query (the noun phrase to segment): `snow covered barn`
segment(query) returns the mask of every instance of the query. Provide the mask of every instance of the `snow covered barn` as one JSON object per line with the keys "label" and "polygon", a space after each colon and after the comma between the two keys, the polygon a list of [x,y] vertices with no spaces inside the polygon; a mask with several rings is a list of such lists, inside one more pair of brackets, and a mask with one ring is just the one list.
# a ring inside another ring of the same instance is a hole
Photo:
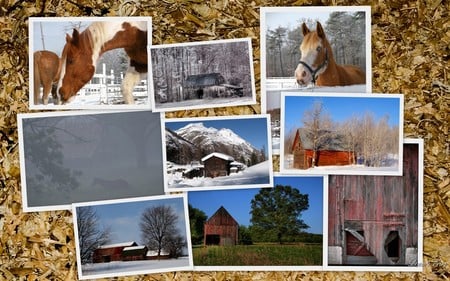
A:
{"label": "snow covered barn", "polygon": [[403,176],[365,176],[345,175],[329,176],[329,183],[328,252],[328,265],[413,265],[417,263],[418,247],[418,170],[419,166],[418,159],[418,144],[404,144]]}
{"label": "snow covered barn", "polygon": [[132,246],[128,247],[125,247],[122,251],[122,260],[125,261],[131,261],[142,260],[146,259],[146,255],[148,251],[147,247],[145,246]]}
{"label": "snow covered barn", "polygon": [[131,241],[133,242],[127,242],[115,244],[105,245],[103,245],[94,250],[93,255],[93,261],[94,263],[98,263],[116,261],[122,261],[122,253],[124,249],[124,248],[137,246],[137,242]]}
{"label": "snow covered barn", "polygon": [[226,94],[227,88],[221,84],[225,84],[225,78],[219,73],[209,73],[205,74],[190,75],[186,79],[183,85],[185,96],[191,99],[196,99],[201,98],[222,96]]}
{"label": "snow covered barn", "polygon": [[[315,166],[345,165],[354,164],[356,159],[354,151],[345,150],[338,138],[325,149],[321,149],[317,151],[314,160]],[[293,155],[293,168],[300,169],[307,169],[313,166],[314,151],[312,143],[307,136],[307,131],[301,128],[296,130],[296,133],[291,147],[291,151]]]}
{"label": "snow covered barn", "polygon": [[232,245],[236,245],[238,242],[238,231],[239,225],[236,221],[222,205],[204,224],[204,245],[219,245],[223,246]]}
{"label": "snow covered barn", "polygon": [[210,177],[212,178],[220,176],[227,176],[230,174],[231,164],[232,163],[234,162],[234,158],[228,155],[220,153],[215,152],[206,156],[201,159],[204,165],[204,169],[205,175],[206,177]]}

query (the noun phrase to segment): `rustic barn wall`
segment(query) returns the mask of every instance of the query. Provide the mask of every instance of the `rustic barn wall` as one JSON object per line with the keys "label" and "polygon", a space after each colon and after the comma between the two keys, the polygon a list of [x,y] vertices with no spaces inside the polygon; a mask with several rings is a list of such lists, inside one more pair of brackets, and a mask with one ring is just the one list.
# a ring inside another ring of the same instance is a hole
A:
{"label": "rustic barn wall", "polygon": [[[220,245],[236,245],[238,241],[238,228],[239,226],[235,219],[228,213],[225,208],[221,207],[205,222],[204,229],[204,245],[208,244],[212,242],[216,243]],[[211,234],[214,238],[210,238]]]}
{"label": "rustic barn wall", "polygon": [[[310,0],[236,1],[214,1],[210,3],[195,1],[131,1],[127,0],[111,1],[24,1],[1,1],[0,18],[0,163],[0,258],[0,280],[77,280],[72,214],[68,211],[41,212],[28,214],[22,212],[16,113],[28,112],[29,75],[28,70],[28,16],[152,16],[153,30],[153,44],[208,40],[242,37],[252,37],[257,100],[261,99],[260,87],[259,6],[339,5],[372,5],[372,92],[405,94],[405,137],[420,137],[425,139],[424,217],[424,273],[316,272],[282,271],[278,272],[247,271],[225,272],[221,271],[164,273],[133,277],[121,277],[116,280],[348,280],[441,280],[450,276],[450,179],[448,115],[450,106],[449,95],[449,45],[448,22],[450,7],[450,1],[347,1],[343,0],[323,1]],[[260,105],[254,105],[186,111],[167,113],[166,117],[216,116],[260,113]],[[274,168],[278,170],[279,158],[274,156]]]}

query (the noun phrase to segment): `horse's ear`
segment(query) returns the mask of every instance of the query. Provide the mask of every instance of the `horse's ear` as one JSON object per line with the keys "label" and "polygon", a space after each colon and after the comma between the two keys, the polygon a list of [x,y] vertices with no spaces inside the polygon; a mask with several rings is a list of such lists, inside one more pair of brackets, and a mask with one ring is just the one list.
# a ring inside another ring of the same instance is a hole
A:
{"label": "horse's ear", "polygon": [[302,23],[301,30],[302,28],[302,32],[304,36],[310,32],[310,31],[305,23]]}
{"label": "horse's ear", "polygon": [[325,38],[325,33],[321,24],[319,23],[321,22],[317,22],[317,26],[316,31],[317,33],[320,38]]}
{"label": "horse's ear", "polygon": [[68,34],[66,34],[66,42],[69,43],[72,41],[72,37]]}
{"label": "horse's ear", "polygon": [[79,39],[79,32],[78,30],[74,28],[73,30],[72,39],[72,45],[73,43],[76,47],[78,45]]}

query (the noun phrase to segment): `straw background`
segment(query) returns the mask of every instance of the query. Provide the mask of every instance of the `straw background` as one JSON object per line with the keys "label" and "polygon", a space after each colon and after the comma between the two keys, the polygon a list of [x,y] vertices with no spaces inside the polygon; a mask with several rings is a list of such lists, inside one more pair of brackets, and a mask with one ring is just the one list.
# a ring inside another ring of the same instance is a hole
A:
{"label": "straw background", "polygon": [[[424,139],[425,146],[424,167],[424,269],[423,273],[312,272],[175,272],[142,276],[121,277],[114,280],[358,280],[435,280],[450,279],[450,211],[449,114],[450,88],[449,84],[450,66],[450,1],[443,0],[391,1],[329,1],[311,0],[307,1],[187,0],[183,1],[167,0],[124,0],[116,1],[80,0],[64,1],[48,0],[34,1],[0,0],[0,197],[0,280],[77,280],[75,248],[71,213],[67,211],[32,213],[22,213],[18,138],[16,114],[28,111],[29,76],[28,67],[28,16],[151,16],[153,24],[153,44],[247,37],[251,37],[254,51],[254,63],[258,102],[260,98],[259,6],[335,5],[372,5],[372,50],[373,92],[388,93],[403,93],[405,97],[405,137]],[[203,116],[260,113],[260,105],[167,113],[168,117]],[[274,166],[278,169],[278,158],[274,158]]]}

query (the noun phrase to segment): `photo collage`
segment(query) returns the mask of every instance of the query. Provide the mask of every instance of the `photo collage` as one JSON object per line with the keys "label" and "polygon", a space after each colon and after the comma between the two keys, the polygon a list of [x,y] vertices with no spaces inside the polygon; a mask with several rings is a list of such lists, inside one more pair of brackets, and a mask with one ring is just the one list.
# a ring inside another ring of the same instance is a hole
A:
{"label": "photo collage", "polygon": [[[78,279],[90,279],[178,271],[422,271],[423,140],[403,137],[403,94],[372,93],[371,46],[371,10],[369,6],[343,6],[339,7],[260,7],[260,58],[255,58],[252,38],[237,38],[206,41],[152,45],[152,21],[150,17],[87,17],[29,18],[30,108],[36,112],[18,114],[19,142],[23,212],[70,210],[73,216]],[[261,109],[259,114],[224,116],[166,117],[169,112],[236,106],[257,104]],[[261,101],[257,99],[253,59],[261,59]]]}

